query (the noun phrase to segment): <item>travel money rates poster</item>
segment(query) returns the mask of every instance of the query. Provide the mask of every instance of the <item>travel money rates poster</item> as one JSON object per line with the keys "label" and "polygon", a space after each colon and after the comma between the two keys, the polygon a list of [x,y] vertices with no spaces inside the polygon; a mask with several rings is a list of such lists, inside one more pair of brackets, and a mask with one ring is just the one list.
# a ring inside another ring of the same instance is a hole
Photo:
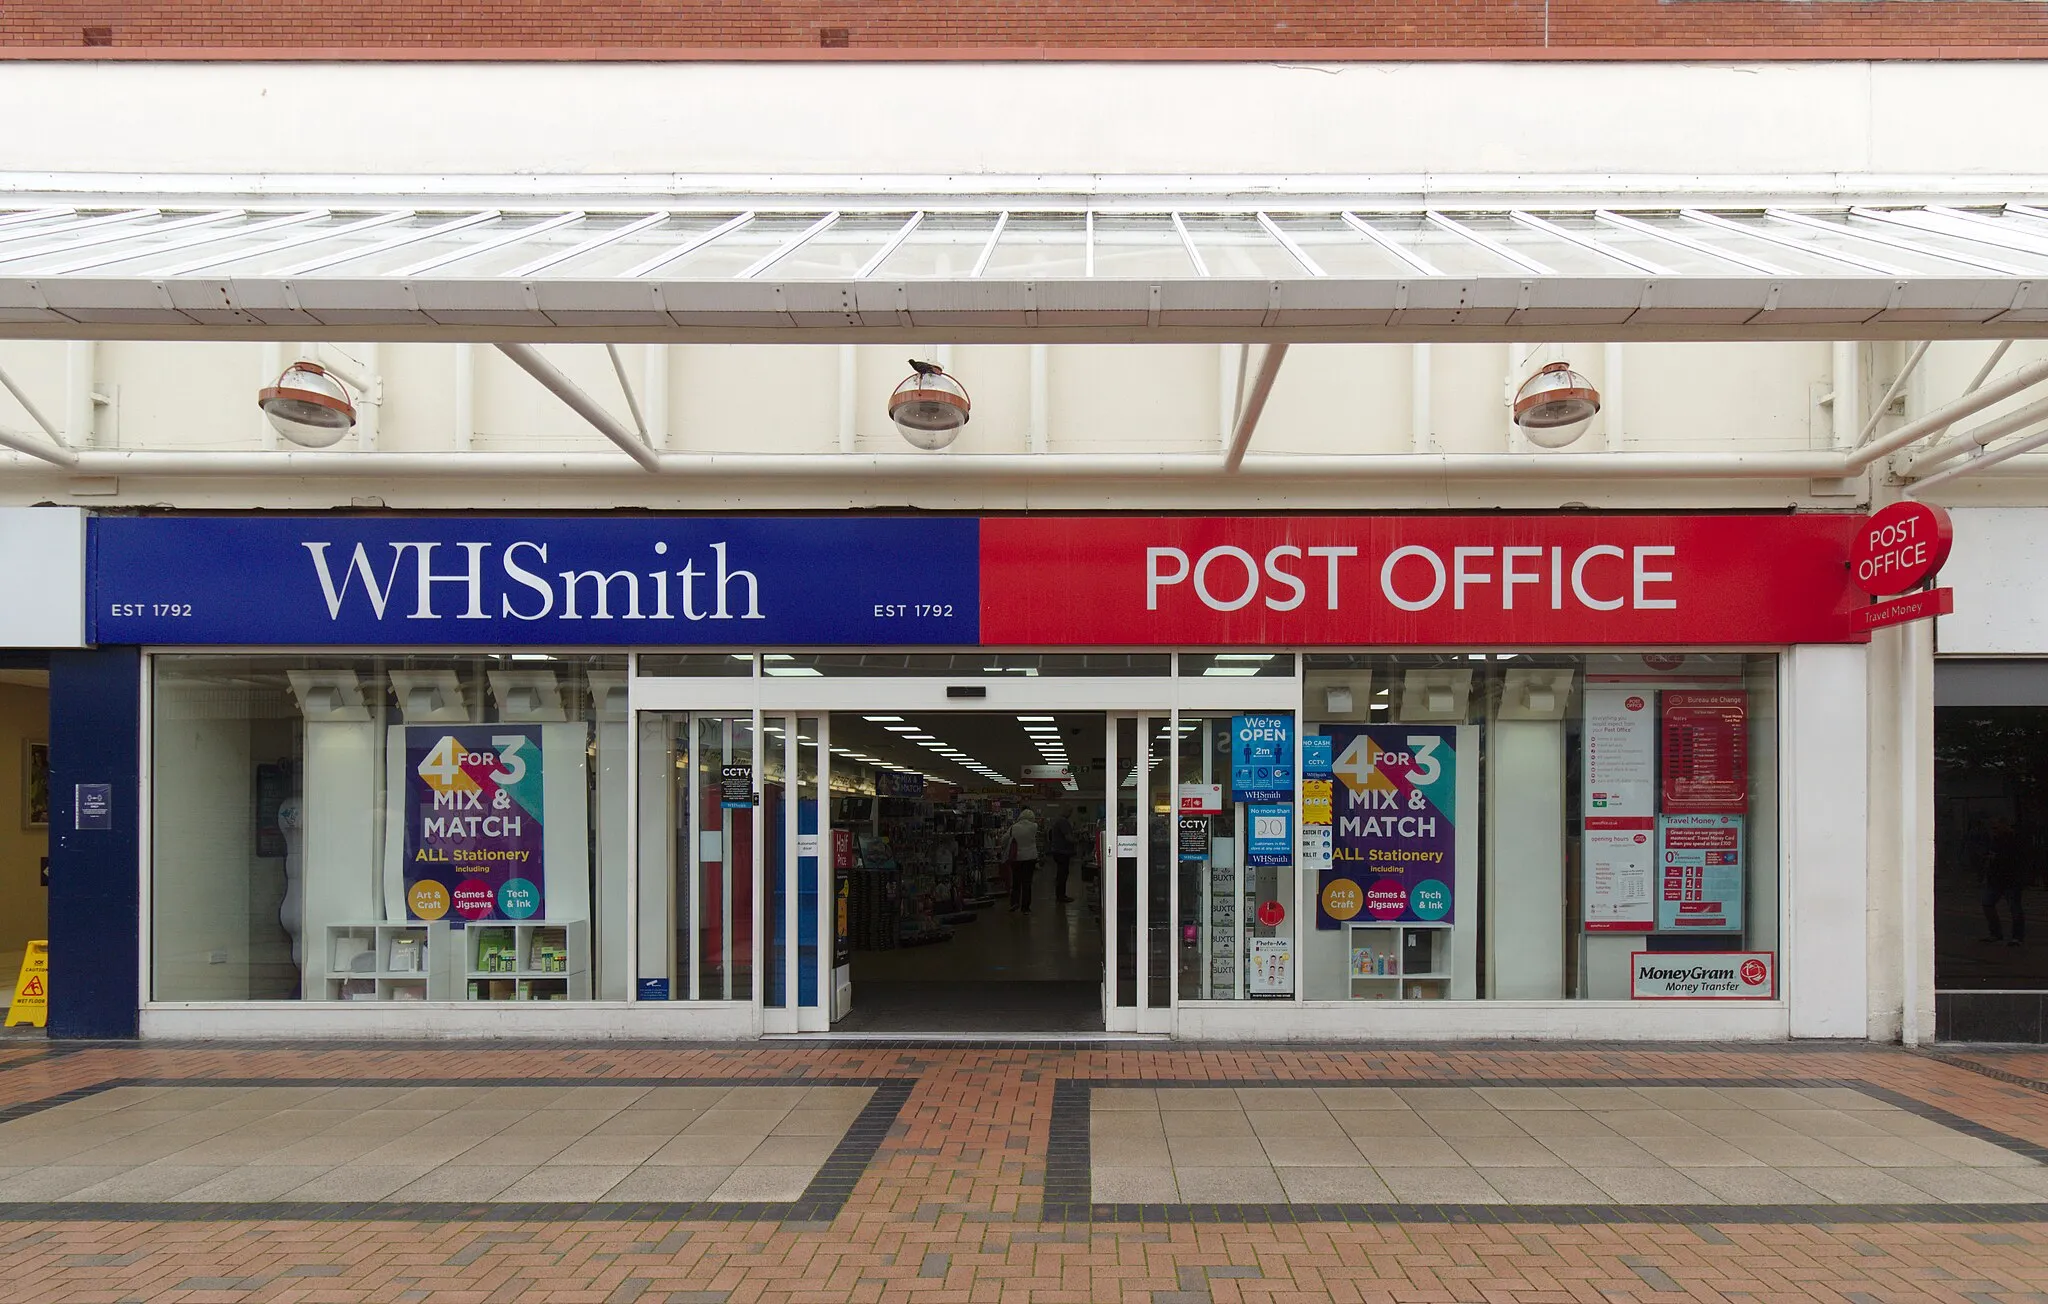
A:
{"label": "travel money rates poster", "polygon": [[1336,928],[1355,918],[1384,922],[1450,922],[1453,917],[1456,769],[1456,726],[1331,726],[1334,822],[1331,868],[1319,875],[1318,928]]}
{"label": "travel money rates poster", "polygon": [[545,915],[542,740],[540,728],[496,725],[475,727],[413,726],[406,727],[405,870],[407,916],[432,922],[453,914],[463,920],[522,920]]}

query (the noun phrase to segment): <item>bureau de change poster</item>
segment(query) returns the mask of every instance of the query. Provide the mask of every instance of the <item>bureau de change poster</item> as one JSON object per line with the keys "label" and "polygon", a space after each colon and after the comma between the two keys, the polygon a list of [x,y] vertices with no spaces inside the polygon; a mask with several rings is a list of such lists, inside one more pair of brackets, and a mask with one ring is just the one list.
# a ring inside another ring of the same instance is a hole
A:
{"label": "bureau de change poster", "polygon": [[406,727],[405,878],[408,917],[436,921],[451,913],[463,920],[522,920],[544,915],[545,885],[543,858],[543,754],[540,727],[494,725],[473,727],[415,726]]}
{"label": "bureau de change poster", "polygon": [[1456,726],[1328,726],[1334,755],[1332,864],[1318,890],[1318,928],[1335,928],[1355,917],[1384,922],[1448,922],[1452,920],[1455,846]]}

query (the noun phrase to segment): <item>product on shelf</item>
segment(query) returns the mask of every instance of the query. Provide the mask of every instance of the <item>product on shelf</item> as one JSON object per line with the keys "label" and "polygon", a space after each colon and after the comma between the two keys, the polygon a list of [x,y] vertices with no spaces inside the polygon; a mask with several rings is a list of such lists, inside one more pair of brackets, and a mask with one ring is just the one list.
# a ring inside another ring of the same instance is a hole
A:
{"label": "product on shelf", "polygon": [[424,969],[423,958],[423,937],[409,935],[400,935],[392,938],[389,944],[386,967],[390,973],[409,973],[420,972]]}
{"label": "product on shelf", "polygon": [[568,952],[567,929],[559,927],[538,927],[533,930],[529,944],[528,971],[550,973],[566,972],[568,967]]}
{"label": "product on shelf", "polygon": [[476,930],[476,960],[473,971],[484,973],[508,973],[518,970],[518,957],[514,930],[510,928],[483,928]]}

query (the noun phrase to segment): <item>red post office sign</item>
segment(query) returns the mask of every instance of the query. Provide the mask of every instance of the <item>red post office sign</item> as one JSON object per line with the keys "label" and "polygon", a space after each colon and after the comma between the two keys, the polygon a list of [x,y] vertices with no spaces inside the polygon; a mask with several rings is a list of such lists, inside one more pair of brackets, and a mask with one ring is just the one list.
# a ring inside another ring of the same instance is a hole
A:
{"label": "red post office sign", "polygon": [[1850,579],[1862,592],[1879,597],[1902,593],[1931,578],[1944,565],[1952,547],[1953,529],[1949,514],[1939,506],[1915,501],[1902,501],[1887,506],[1870,516],[1852,539],[1850,551]]}
{"label": "red post office sign", "polygon": [[1689,645],[1850,642],[1861,638],[1846,616],[1865,599],[1849,582],[1843,560],[1862,517],[1807,513],[1636,516],[1591,514],[1238,517],[997,517],[981,521],[981,640],[984,645],[1428,646]]}

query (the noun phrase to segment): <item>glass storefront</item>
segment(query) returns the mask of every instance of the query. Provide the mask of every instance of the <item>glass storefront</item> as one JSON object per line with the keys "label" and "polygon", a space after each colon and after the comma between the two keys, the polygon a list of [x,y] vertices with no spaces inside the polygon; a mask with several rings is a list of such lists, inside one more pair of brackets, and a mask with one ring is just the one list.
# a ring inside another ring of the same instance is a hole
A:
{"label": "glass storefront", "polygon": [[164,655],[153,658],[150,992],[157,1001],[323,1000],[328,1001],[584,1000],[611,995],[600,975],[624,962],[624,939],[597,925],[603,904],[625,892],[625,657],[523,653],[419,656]]}
{"label": "glass storefront", "polygon": [[[1219,679],[1253,679],[1299,710],[1195,706],[1105,716],[1080,733],[1062,801],[1102,834],[1106,1006],[1157,1012],[1192,1002],[1631,1000],[1637,954],[1689,956],[1779,951],[1778,658],[1768,653],[1322,652],[1297,653],[765,653],[305,655],[166,653],[152,657],[151,996],[155,1001],[754,1001],[771,1010],[830,1003],[821,776],[876,792],[875,759],[827,737],[824,711],[645,711],[629,720],[628,680],[775,678],[778,667],[890,679],[1019,666],[1058,678],[1170,673],[1215,700]],[[1944,842],[1949,863],[1996,821],[1996,810]],[[988,796],[1004,809],[1028,799],[1014,783]]]}
{"label": "glass storefront", "polygon": [[1777,658],[1767,654],[1493,653],[1307,654],[1304,676],[1306,743],[1303,805],[1304,947],[1301,965],[1309,1000],[1627,1000],[1638,994],[1632,955],[1778,951]]}

